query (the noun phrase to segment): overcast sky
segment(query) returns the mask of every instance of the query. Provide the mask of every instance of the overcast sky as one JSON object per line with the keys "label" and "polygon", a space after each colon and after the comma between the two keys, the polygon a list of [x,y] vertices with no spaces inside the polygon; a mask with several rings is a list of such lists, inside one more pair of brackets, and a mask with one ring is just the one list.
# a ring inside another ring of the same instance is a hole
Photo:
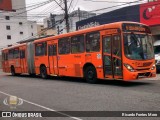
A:
{"label": "overcast sky", "polygon": [[[109,11],[120,8],[118,7],[109,8],[107,7],[115,6],[119,5],[126,4],[126,6],[132,5],[134,4],[125,3],[128,2],[138,1],[138,0],[72,0],[68,0],[68,7],[70,6],[69,12],[73,12],[71,11],[79,9],[78,8],[78,6],[81,10],[92,11],[99,9],[104,8],[108,8],[108,9],[101,11],[96,11],[96,13],[101,13]],[[46,16],[50,14],[51,13],[55,14],[59,14],[64,12],[57,4],[57,3],[53,1],[53,2],[50,3],[36,9],[34,9],[30,11],[28,11],[28,16],[33,16],[35,20],[42,21],[39,19],[41,19],[40,17],[36,17],[37,15]],[[29,6],[35,5],[42,2],[49,1],[47,0],[26,0],[27,9],[33,9]],[[63,1],[65,0],[55,0],[59,3],[63,5],[61,6],[64,7],[63,4],[64,6]],[[147,1],[148,0],[139,0],[140,1],[142,1],[135,4],[139,3],[143,3]],[[121,6],[119,7],[125,7],[123,6],[125,5]],[[71,3],[71,7],[70,4],[70,2]],[[71,2],[72,1],[72,4]],[[107,2],[104,2],[105,1]]]}

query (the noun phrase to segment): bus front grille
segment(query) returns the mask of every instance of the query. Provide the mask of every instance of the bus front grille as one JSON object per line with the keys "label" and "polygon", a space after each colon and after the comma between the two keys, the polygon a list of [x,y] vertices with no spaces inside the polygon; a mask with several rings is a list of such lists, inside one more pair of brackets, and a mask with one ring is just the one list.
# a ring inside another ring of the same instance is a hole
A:
{"label": "bus front grille", "polygon": [[151,73],[149,72],[145,72],[147,73],[138,73],[138,77],[147,77],[151,76]]}

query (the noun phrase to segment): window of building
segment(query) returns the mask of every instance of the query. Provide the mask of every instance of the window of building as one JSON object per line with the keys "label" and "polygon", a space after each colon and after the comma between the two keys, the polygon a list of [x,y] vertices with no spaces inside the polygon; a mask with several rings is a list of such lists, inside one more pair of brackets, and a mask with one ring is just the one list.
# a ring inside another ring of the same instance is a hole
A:
{"label": "window of building", "polygon": [[19,25],[22,25],[24,23],[20,22],[19,21]]}
{"label": "window of building", "polygon": [[84,35],[79,35],[81,36],[76,36],[71,38],[71,53],[80,53],[84,52]]}
{"label": "window of building", "polygon": [[10,40],[11,40],[11,35],[7,35],[7,39]]}
{"label": "window of building", "polygon": [[10,20],[10,16],[5,16],[5,18],[6,20]]}
{"label": "window of building", "polygon": [[33,28],[33,25],[31,25],[31,28]]}
{"label": "window of building", "polygon": [[31,33],[32,36],[35,34]]}
{"label": "window of building", "polygon": [[21,36],[23,33],[24,32],[20,32]]}
{"label": "window of building", "polygon": [[10,26],[8,24],[6,27],[6,30],[10,30]]}
{"label": "window of building", "polygon": [[69,54],[70,52],[70,38],[61,38],[63,39],[59,39],[58,46],[59,50],[59,54]]}
{"label": "window of building", "polygon": [[43,43],[39,43],[35,44],[35,56],[43,56],[47,55],[47,46],[46,42],[41,42]]}
{"label": "window of building", "polygon": [[95,33],[91,33],[87,34],[86,39],[86,51],[89,52],[98,52],[100,49],[100,33],[98,32],[93,32]]}

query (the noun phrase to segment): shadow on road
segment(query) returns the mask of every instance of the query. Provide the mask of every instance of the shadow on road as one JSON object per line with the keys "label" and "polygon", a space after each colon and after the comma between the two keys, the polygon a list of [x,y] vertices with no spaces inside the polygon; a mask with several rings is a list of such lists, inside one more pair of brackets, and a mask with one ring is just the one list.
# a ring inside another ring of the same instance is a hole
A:
{"label": "shadow on road", "polygon": [[[149,85],[154,84],[150,82],[145,80],[144,81],[142,80],[138,81],[140,80],[133,81],[129,81],[113,80],[99,80],[97,84],[98,85],[108,85],[113,86],[128,87],[141,86],[146,85],[144,86]],[[53,77],[51,76],[47,79],[43,79],[39,76],[22,75],[18,76],[13,76],[9,75],[9,77],[15,77],[30,78],[35,78],[37,80],[42,80],[49,81],[53,80],[58,81],[70,82],[75,83],[83,83],[87,84],[85,80],[86,79],[71,77]]]}
{"label": "shadow on road", "polygon": [[99,84],[108,85],[119,86],[124,87],[128,87],[141,86],[146,85],[144,86],[149,85],[153,84],[152,83],[145,81],[146,82],[140,81],[127,81],[113,80],[108,80],[104,81],[104,79],[102,82],[102,79],[99,83]]}

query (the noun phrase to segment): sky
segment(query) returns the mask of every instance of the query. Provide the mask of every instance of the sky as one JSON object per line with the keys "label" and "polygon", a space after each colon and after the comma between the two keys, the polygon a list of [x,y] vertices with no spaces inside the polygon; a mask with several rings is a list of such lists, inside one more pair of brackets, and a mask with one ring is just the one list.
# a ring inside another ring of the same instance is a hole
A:
{"label": "sky", "polygon": [[[104,12],[113,11],[111,10],[117,9],[121,7],[132,5],[134,4],[132,3],[125,3],[128,2],[139,1],[137,0],[68,0],[69,13],[73,11],[78,9],[79,7],[82,11],[83,10],[94,12],[98,14],[100,14]],[[49,16],[50,13],[57,14],[59,14],[64,13],[64,12],[60,6],[59,7],[55,1],[54,1],[50,3],[36,9],[31,10],[29,10],[33,8],[29,6],[31,6],[39,4],[39,3],[49,1],[47,0],[26,0],[27,9],[29,18],[31,20],[35,20],[39,22],[42,22],[42,19],[45,17]],[[63,0],[56,0],[57,2],[61,4],[64,9],[64,7]],[[93,11],[102,8],[108,8],[109,9],[98,11]],[[117,7],[109,8],[107,7],[110,7],[119,5],[123,5],[121,4],[127,4],[125,5]],[[147,1],[148,0],[138,0],[142,2],[138,2],[135,4],[139,3],[143,3]]]}

